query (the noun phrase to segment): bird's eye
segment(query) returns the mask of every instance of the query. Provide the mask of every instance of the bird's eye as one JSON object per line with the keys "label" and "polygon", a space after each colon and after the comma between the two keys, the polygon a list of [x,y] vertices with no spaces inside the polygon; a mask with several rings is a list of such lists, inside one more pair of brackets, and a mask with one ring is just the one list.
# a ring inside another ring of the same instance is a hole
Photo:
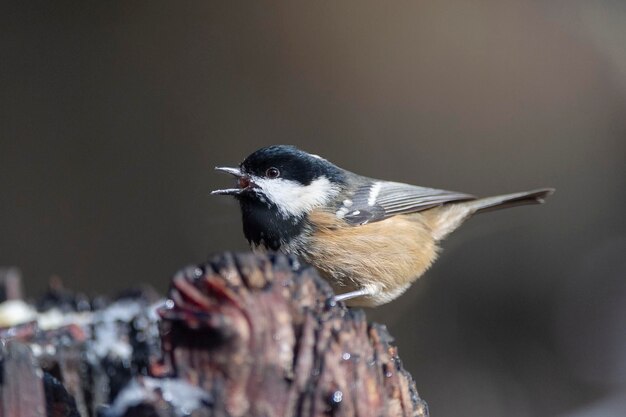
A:
{"label": "bird's eye", "polygon": [[271,167],[266,170],[266,177],[271,178],[269,179],[277,178],[280,176],[280,172],[277,168],[273,167]]}

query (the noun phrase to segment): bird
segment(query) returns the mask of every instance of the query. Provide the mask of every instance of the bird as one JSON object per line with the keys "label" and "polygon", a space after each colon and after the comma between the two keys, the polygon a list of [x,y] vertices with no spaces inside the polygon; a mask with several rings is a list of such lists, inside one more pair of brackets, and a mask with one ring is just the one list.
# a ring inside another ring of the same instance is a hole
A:
{"label": "bird", "polygon": [[438,256],[441,241],[474,214],[520,205],[543,203],[545,198],[555,191],[552,187],[482,198],[464,193],[371,178],[348,171],[317,155],[308,153],[290,145],[272,145],[254,151],[237,167],[218,167],[214,169],[233,175],[236,180],[236,187],[216,190],[211,194],[233,196],[240,204],[244,234],[254,252],[272,251],[295,255],[317,269],[335,291],[335,301],[341,301],[350,307],[374,307],[393,301],[406,291],[432,264]]}

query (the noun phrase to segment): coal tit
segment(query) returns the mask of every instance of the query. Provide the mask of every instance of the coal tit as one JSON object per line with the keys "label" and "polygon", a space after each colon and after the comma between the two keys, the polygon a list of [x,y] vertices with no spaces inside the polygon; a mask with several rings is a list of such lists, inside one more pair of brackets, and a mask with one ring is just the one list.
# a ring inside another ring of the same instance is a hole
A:
{"label": "coal tit", "polygon": [[234,175],[237,181],[236,188],[216,190],[212,194],[233,196],[240,202],[244,234],[254,250],[269,250],[295,254],[318,269],[338,295],[335,300],[342,300],[351,306],[376,306],[392,301],[406,291],[409,286],[429,268],[438,255],[438,243],[470,216],[476,213],[519,205],[540,203],[555,190],[548,188],[478,199],[472,195],[369,178],[345,170],[319,156],[310,154],[291,146],[277,145],[260,149],[251,154],[236,168],[217,167],[216,169]]}

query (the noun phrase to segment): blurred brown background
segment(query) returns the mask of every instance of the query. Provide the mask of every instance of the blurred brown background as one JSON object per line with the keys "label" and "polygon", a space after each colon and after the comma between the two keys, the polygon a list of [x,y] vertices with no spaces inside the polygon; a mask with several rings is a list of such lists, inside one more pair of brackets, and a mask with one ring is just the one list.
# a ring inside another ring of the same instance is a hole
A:
{"label": "blurred brown background", "polygon": [[449,238],[438,263],[396,303],[368,312],[371,318],[386,323],[397,338],[401,353],[434,417],[477,416],[623,416],[626,405],[626,5],[625,1],[492,1],[312,2],[271,5],[258,2],[2,2],[0,9],[0,264],[22,267],[29,295],[41,293],[51,273],[60,275],[70,287],[96,294],[147,281],[164,292],[170,275],[186,264],[203,261],[210,252],[246,248],[235,201],[208,196],[209,191],[230,181],[211,170],[217,164],[235,164],[261,145],[292,143],[364,175],[485,195],[554,185],[558,191],[545,206],[520,208],[477,217]]}

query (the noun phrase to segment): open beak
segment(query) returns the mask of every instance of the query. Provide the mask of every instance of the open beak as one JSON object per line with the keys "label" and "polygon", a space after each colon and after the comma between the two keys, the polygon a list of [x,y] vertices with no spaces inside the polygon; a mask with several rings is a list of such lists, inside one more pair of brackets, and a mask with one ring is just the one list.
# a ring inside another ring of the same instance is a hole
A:
{"label": "open beak", "polygon": [[215,190],[210,193],[213,195],[238,195],[242,193],[245,189],[249,188],[252,184],[248,176],[242,173],[239,168],[223,167],[215,167],[215,170],[222,171],[230,174],[234,176],[238,179],[238,184],[239,188],[221,189]]}

